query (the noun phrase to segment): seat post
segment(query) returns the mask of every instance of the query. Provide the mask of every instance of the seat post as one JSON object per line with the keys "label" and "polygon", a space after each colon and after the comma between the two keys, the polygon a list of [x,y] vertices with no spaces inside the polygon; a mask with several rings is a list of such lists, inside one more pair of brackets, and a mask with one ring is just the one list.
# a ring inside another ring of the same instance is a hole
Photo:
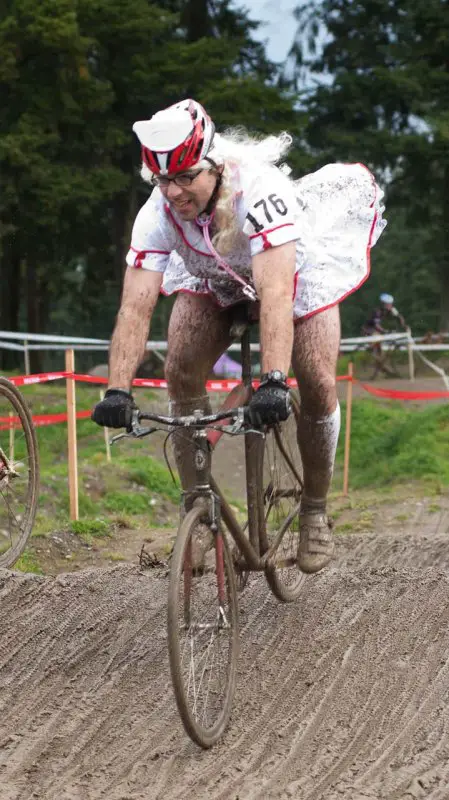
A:
{"label": "seat post", "polygon": [[247,326],[241,338],[241,350],[242,372],[242,380],[245,386],[251,387],[252,381],[251,355],[250,346],[250,328]]}

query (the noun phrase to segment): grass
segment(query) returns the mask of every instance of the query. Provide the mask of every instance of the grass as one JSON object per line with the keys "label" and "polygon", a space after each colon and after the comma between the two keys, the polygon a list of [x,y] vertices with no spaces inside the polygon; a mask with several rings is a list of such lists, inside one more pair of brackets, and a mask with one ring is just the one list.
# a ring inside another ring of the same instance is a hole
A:
{"label": "grass", "polygon": [[30,549],[26,549],[15,564],[13,569],[28,573],[32,573],[42,575],[43,571],[36,556]]}
{"label": "grass", "polygon": [[[112,462],[107,462],[103,431],[88,420],[81,420],[77,424],[80,522],[70,524],[67,459],[67,425],[61,424],[37,428],[41,467],[41,493],[33,537],[45,537],[55,530],[70,529],[85,542],[92,542],[95,538],[112,536],[117,528],[148,529],[152,524],[156,527],[173,526],[177,522],[180,491],[163,462],[161,440],[123,441],[112,449]],[[370,529],[372,525],[372,509],[384,502],[394,501],[401,486],[411,497],[416,490],[433,498],[428,511],[436,513],[440,508],[438,499],[449,485],[449,405],[419,406],[364,398],[357,399],[353,406],[350,469],[351,496],[339,504],[338,517],[346,510],[357,511],[358,522],[343,521],[338,530]],[[26,387],[22,390],[35,414],[65,411],[65,387],[51,383]],[[92,407],[99,398],[99,390],[88,385],[77,385],[77,405],[80,410]],[[344,442],[345,408],[343,403],[342,433],[339,444],[331,504],[341,488]],[[18,568],[37,573],[41,570],[32,550],[27,550],[18,563]],[[138,393],[141,406],[151,407],[155,394],[146,390]],[[244,504],[228,497],[240,518],[246,516]],[[397,515],[398,522],[405,519],[405,515]],[[113,539],[109,553],[114,554]]]}
{"label": "grass", "polygon": [[[409,407],[392,401],[385,403],[364,398],[353,404],[350,463],[350,488],[377,487],[390,487],[395,483],[417,479],[444,487],[449,486],[449,406],[445,405],[418,407]],[[337,464],[341,467],[343,460],[343,442],[341,438],[337,456]],[[343,407],[343,426],[345,416]]]}
{"label": "grass", "polygon": [[[123,442],[112,449],[112,462],[107,462],[103,431],[87,419],[77,421],[77,440],[79,483],[79,501],[80,517],[95,518],[119,514],[123,517],[149,513],[155,498],[163,497],[175,503],[179,502],[180,490],[174,484],[169,471],[163,464],[149,455],[148,441]],[[67,517],[69,505],[67,457],[67,426],[63,423],[37,428],[41,471],[41,489],[40,500],[52,517]],[[34,414],[45,413],[58,413],[66,411],[65,388],[52,383],[23,388],[23,392]],[[77,387],[77,409],[82,410],[91,408],[99,400],[99,390],[80,383]],[[154,399],[154,392],[145,391],[139,392],[139,401],[143,407],[149,407]],[[42,519],[37,521],[40,531],[45,533],[46,521]]]}
{"label": "grass", "polygon": [[151,498],[146,495],[135,493],[131,494],[126,492],[117,491],[109,493],[105,498],[104,505],[108,511],[133,515],[147,513],[150,509]]}
{"label": "grass", "polygon": [[171,476],[167,468],[160,463],[150,458],[144,460],[141,458],[134,457],[126,458],[123,462],[124,466],[128,469],[128,474],[129,480],[147,489],[151,490],[152,493],[161,495],[176,502],[179,500],[179,487],[174,484]]}
{"label": "grass", "polygon": [[83,519],[70,521],[69,528],[85,543],[89,545],[100,538],[112,537],[111,523],[109,521],[102,519]]}
{"label": "grass", "polygon": [[[32,539],[45,539],[56,530],[69,530],[85,543],[91,544],[100,537],[112,537],[119,528],[134,529],[147,528],[152,524],[160,528],[170,524],[175,514],[177,520],[180,489],[175,485],[167,467],[150,454],[151,449],[162,456],[162,441],[153,444],[149,439],[141,441],[123,441],[112,448],[112,461],[107,461],[103,430],[87,419],[77,421],[77,433],[79,521],[69,521],[69,504],[67,450],[67,425],[63,423],[36,427],[40,461],[40,491],[39,502]],[[38,384],[21,388],[33,415],[66,412],[66,392],[64,384],[52,383]],[[77,410],[90,409],[99,399],[99,389],[88,384],[78,384],[76,390]],[[31,546],[17,564],[17,568],[25,571],[40,572],[39,564]],[[156,396],[154,392],[139,389],[138,398],[142,407],[150,407]],[[112,542],[110,552],[114,553]]]}
{"label": "grass", "polygon": [[[339,523],[337,521],[336,528],[336,533],[347,533],[369,531],[373,529],[374,514],[370,512],[371,513],[361,513],[355,520]],[[337,517],[333,511],[332,516],[334,520]]]}
{"label": "grass", "polygon": [[85,519],[83,520],[74,520],[69,523],[69,528],[75,533],[79,535],[88,535],[92,537],[99,537],[110,536],[110,524],[108,521],[101,519]]}

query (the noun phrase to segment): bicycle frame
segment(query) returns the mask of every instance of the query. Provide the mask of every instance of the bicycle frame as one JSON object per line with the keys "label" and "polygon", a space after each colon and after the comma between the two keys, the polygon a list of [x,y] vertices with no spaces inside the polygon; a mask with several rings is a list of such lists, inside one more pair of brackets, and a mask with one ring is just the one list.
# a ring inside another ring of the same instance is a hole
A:
{"label": "bicycle frame", "polygon": [[[245,535],[230,505],[220,490],[211,472],[211,452],[215,447],[224,432],[202,428],[194,434],[193,439],[196,445],[195,454],[196,484],[194,488],[184,493],[184,502],[186,510],[190,509],[198,498],[203,497],[210,501],[210,522],[212,530],[218,530],[221,515],[232,537],[245,559],[236,565],[242,571],[264,571],[272,562],[283,536],[297,513],[300,504],[286,518],[269,550],[261,555],[260,550],[260,543],[265,532],[265,519],[262,492],[263,453],[264,449],[264,433],[250,431],[245,434],[245,466],[248,521],[248,536]],[[245,404],[250,400],[252,393],[252,376],[250,350],[250,332],[247,326],[241,338],[242,370],[242,384],[234,388],[225,400],[221,410],[234,407],[237,400],[241,404]]]}

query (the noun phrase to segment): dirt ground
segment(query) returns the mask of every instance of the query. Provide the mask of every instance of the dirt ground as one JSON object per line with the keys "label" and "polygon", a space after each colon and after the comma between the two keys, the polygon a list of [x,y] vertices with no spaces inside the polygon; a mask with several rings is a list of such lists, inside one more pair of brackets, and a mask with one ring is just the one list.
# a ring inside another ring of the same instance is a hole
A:
{"label": "dirt ground", "polygon": [[169,678],[165,627],[167,582],[166,569],[141,570],[132,563],[43,577],[0,570],[0,800],[194,800],[267,800],[274,798],[301,800],[446,800],[449,796],[449,547],[449,496],[426,499],[401,497],[397,502],[373,507],[364,523],[354,524],[354,510],[342,510],[336,560],[331,567],[306,581],[301,598],[293,605],[278,605],[261,578],[253,578],[241,596],[241,650],[237,691],[230,725],[222,741],[210,751],[201,751],[186,737],[176,711]]}

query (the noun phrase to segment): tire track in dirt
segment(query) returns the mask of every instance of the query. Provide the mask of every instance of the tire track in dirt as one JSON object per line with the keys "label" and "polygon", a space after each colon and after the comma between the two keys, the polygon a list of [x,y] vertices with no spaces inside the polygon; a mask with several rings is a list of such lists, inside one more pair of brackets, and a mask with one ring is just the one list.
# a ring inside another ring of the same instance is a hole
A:
{"label": "tire track in dirt", "polygon": [[448,513],[444,508],[429,521],[418,507],[406,533],[386,529],[376,534],[353,535],[338,539],[338,562],[323,574],[308,579],[298,603],[287,606],[276,603],[261,578],[253,578],[240,597],[242,634],[238,685],[231,724],[222,741],[210,751],[201,751],[186,738],[176,711],[169,680],[165,629],[167,578],[156,571],[143,573],[131,566],[71,573],[54,579],[0,572],[0,800],[143,800],[201,798],[213,800],[250,800],[276,798],[300,800],[380,799],[397,800],[447,800],[449,779],[449,582]]}
{"label": "tire track in dirt", "polygon": [[[318,718],[320,710],[320,691],[318,694],[311,697],[308,710],[306,703],[302,702],[301,717],[300,721],[296,716],[291,725],[291,729],[280,727],[277,732],[282,734],[282,738],[289,742],[292,754],[277,759],[280,766],[277,774],[275,769],[270,781],[263,782],[263,788],[259,786],[254,796],[276,796],[276,782],[280,779],[280,775],[284,780],[288,770],[290,759],[294,764],[297,760],[297,749],[304,750],[304,744],[310,748],[310,744],[313,743],[313,735],[316,729],[320,729],[320,741],[316,751],[311,750],[309,758],[303,758],[306,773],[309,769],[308,762],[315,766],[320,751],[332,750],[335,736],[334,729],[329,741],[323,736],[322,723]],[[352,638],[352,643],[342,642],[341,653],[342,665],[347,668],[351,661],[359,643],[356,634],[352,633],[348,638]],[[328,672],[326,678],[327,694],[332,700],[332,706],[338,701],[338,686],[341,681],[342,671],[337,664],[337,673],[332,684],[332,675]],[[317,790],[316,785],[311,797],[328,797],[324,790],[325,782],[323,782],[323,792]],[[241,796],[246,797],[253,796],[250,785],[246,786]],[[323,675],[321,671],[315,675],[316,683],[319,687],[323,680]],[[270,761],[275,761],[271,754],[267,753],[268,760],[265,766],[265,772],[269,772],[266,767],[270,765]],[[351,728],[355,727],[356,716],[351,722]],[[296,739],[300,744],[295,748],[295,728],[296,730]],[[343,747],[338,747],[340,761]],[[300,796],[308,797],[309,795],[302,790]],[[369,685],[365,689],[369,700]],[[254,774],[251,779],[251,784],[254,785]],[[311,708],[312,719],[308,720]],[[319,770],[326,765],[319,765]],[[332,712],[332,707],[326,710]],[[349,759],[347,754],[344,760]],[[295,789],[300,790],[299,786]],[[293,746],[291,743],[293,738]],[[295,792],[292,796],[296,796]]]}
{"label": "tire track in dirt", "polygon": [[[205,767],[196,772],[195,779],[209,781],[216,774],[224,773],[209,797],[228,797],[229,787],[233,775],[241,778],[242,768],[239,762],[241,751],[248,747],[248,742],[254,743],[245,761],[245,771],[251,774],[262,764],[266,765],[267,754],[265,733],[271,729],[273,719],[283,720],[290,712],[295,691],[304,671],[303,658],[307,656],[311,639],[325,612],[326,603],[322,601],[319,614],[302,613],[301,601],[295,606],[289,606],[289,612],[295,616],[295,627],[300,629],[296,658],[285,658],[285,654],[292,651],[292,627],[284,621],[288,606],[281,606],[267,594],[264,582],[259,580],[244,597],[244,601],[251,602],[251,592],[257,592],[257,599],[265,597],[265,604],[261,607],[257,626],[249,639],[244,630],[242,636],[241,673],[245,675],[245,692],[237,696],[231,729],[227,736],[226,749],[211,762],[205,762]],[[332,648],[320,658],[320,669],[325,670],[325,662],[333,663]],[[253,676],[261,685],[255,697],[247,692],[247,685],[252,685]],[[274,731],[268,746],[268,753],[271,759],[272,739],[276,742],[280,735]],[[252,642],[257,643],[257,654],[255,657]],[[278,686],[283,688],[281,692],[277,691]],[[238,764],[233,770],[231,764]]]}
{"label": "tire track in dirt", "polygon": [[[317,776],[312,792],[304,792],[304,797],[317,798],[327,796],[339,773],[344,773],[347,767],[356,760],[367,759],[368,765],[373,759],[373,747],[377,739],[382,753],[389,749],[389,731],[393,731],[397,742],[397,724],[403,737],[400,705],[403,695],[411,694],[411,700],[404,704],[406,711],[401,710],[407,720],[407,705],[411,705],[410,715],[414,713],[414,702],[418,699],[422,687],[414,687],[412,683],[405,686],[398,686],[397,676],[393,682],[390,675],[382,673],[382,662],[391,663],[390,674],[395,675],[395,650],[401,646],[399,628],[392,644],[384,641],[383,648],[379,648],[380,642],[373,642],[373,646],[369,648],[374,657],[361,687],[362,694],[359,700],[365,719],[361,729],[357,725],[359,714],[354,709],[350,723],[352,734],[352,742],[350,735],[338,744],[339,757],[334,760],[336,730],[324,730],[322,725],[319,734],[321,751],[328,752],[330,765],[326,764],[326,758],[311,758]],[[361,789],[374,783],[372,775],[363,770],[361,777],[351,785],[351,798],[356,789]],[[338,703],[345,708],[349,707],[350,697],[340,698],[334,693],[332,704]],[[419,658],[418,663],[422,663],[426,647],[422,647],[412,652],[412,661]],[[387,630],[381,615],[375,626],[380,630]],[[357,678],[352,683],[352,691],[358,700]],[[378,647],[382,655],[380,660],[374,656]],[[353,654],[359,645],[357,638],[353,645]],[[299,748],[297,745],[293,752],[293,758],[297,757]],[[343,688],[347,691],[351,684],[348,680]],[[422,711],[423,705],[416,701],[416,706]],[[304,744],[307,748],[310,743],[310,736]],[[381,792],[379,796],[385,797],[390,795]],[[367,696],[370,685],[374,688]],[[423,639],[428,632],[423,630]],[[440,660],[438,653],[434,661]],[[377,734],[373,740],[373,732]],[[301,756],[304,757],[303,746]],[[383,759],[387,764],[389,759]]]}

